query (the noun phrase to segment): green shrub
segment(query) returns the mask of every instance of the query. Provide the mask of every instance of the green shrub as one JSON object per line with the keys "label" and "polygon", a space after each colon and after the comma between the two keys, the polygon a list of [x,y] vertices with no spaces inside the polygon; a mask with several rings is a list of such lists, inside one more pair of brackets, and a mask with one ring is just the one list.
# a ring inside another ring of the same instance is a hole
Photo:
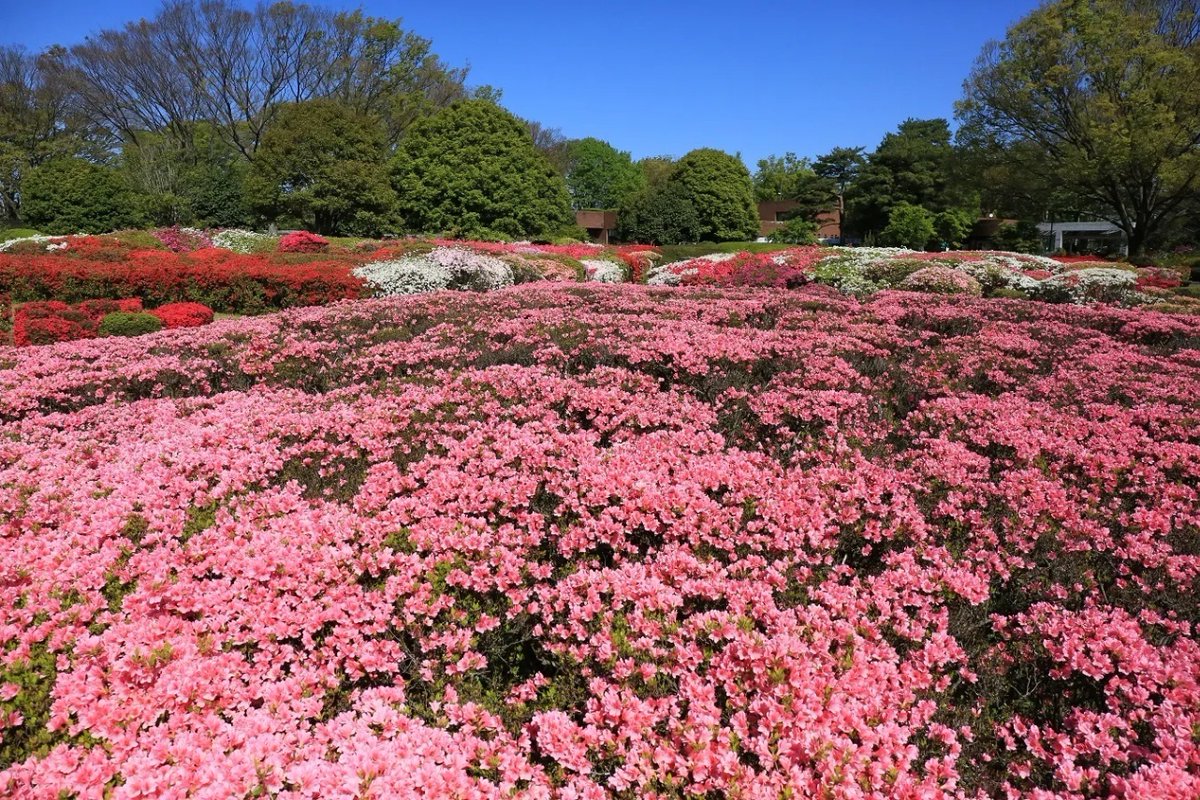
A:
{"label": "green shrub", "polygon": [[1200,298],[1200,283],[1192,283],[1174,289],[1174,293],[1189,297]]}
{"label": "green shrub", "polygon": [[1007,299],[1028,299],[1028,295],[1023,290],[1001,287],[992,290],[989,294],[989,297]]}
{"label": "green shrub", "polygon": [[934,237],[934,215],[924,208],[907,203],[898,203],[891,211],[888,224],[880,236],[884,245],[903,247],[913,250],[923,250]]}
{"label": "green shrub", "polygon": [[783,223],[769,235],[770,242],[800,245],[814,244],[817,240],[818,226],[816,222],[802,217],[795,217]]}
{"label": "green shrub", "polygon": [[39,232],[30,228],[9,228],[5,229],[0,229],[0,243],[11,239],[24,238],[38,235]]}
{"label": "green shrub", "polygon": [[863,276],[869,281],[887,286],[896,286],[913,273],[931,266],[932,262],[918,259],[884,258],[867,265],[863,272]]}
{"label": "green shrub", "polygon": [[113,169],[76,158],[60,158],[45,162],[32,170],[22,184],[22,217],[49,234],[102,233],[138,223],[134,199],[122,175]]}
{"label": "green shrub", "polygon": [[162,328],[162,322],[159,318],[148,312],[116,312],[105,315],[101,320],[98,331],[101,336],[135,336],[158,331]]}
{"label": "green shrub", "polygon": [[111,238],[134,249],[141,250],[166,250],[165,245],[147,230],[131,229],[114,232]]}

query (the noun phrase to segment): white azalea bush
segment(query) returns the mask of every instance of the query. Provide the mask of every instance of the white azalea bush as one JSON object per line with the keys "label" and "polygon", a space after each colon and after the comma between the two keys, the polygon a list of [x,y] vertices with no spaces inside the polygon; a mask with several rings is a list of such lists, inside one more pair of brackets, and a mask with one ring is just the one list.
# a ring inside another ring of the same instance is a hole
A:
{"label": "white azalea bush", "polygon": [[1110,303],[1135,304],[1154,300],[1156,298],[1144,297],[1136,290],[1137,274],[1135,270],[1116,267],[1084,267],[1070,270],[1045,279],[1030,293],[1034,296],[1045,296],[1056,295],[1055,299],[1065,299],[1075,303],[1099,302]]}
{"label": "white azalea bush", "polygon": [[623,283],[629,280],[629,271],[625,265],[617,262],[605,259],[581,259],[585,271],[587,281],[603,283]]}
{"label": "white azalea bush", "polygon": [[9,239],[0,243],[0,252],[6,252],[19,247],[24,250],[30,247],[40,245],[43,250],[51,252],[68,248],[67,241],[62,237],[57,237],[42,235],[26,236]]}
{"label": "white azalea bush", "polygon": [[212,246],[242,254],[248,254],[265,250],[272,250],[277,237],[242,229],[225,229],[217,232],[211,238]]}
{"label": "white azalea bush", "polygon": [[398,259],[374,262],[355,268],[352,273],[366,282],[376,295],[383,296],[419,294],[447,289],[475,291],[489,291],[513,285],[515,281],[512,267],[497,257],[458,247],[438,247],[426,253],[405,256]]}

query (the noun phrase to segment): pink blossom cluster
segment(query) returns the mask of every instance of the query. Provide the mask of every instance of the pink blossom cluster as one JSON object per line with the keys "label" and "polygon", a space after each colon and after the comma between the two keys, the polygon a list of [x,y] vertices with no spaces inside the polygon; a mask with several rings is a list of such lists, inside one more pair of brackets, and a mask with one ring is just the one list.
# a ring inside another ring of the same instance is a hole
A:
{"label": "pink blossom cluster", "polygon": [[1200,321],[1156,312],[883,291],[859,302],[817,285],[792,290],[540,283],[483,294],[451,293],[337,303],[128,339],[0,350],[0,796],[16,798],[682,798],[1193,798],[1200,794]]}

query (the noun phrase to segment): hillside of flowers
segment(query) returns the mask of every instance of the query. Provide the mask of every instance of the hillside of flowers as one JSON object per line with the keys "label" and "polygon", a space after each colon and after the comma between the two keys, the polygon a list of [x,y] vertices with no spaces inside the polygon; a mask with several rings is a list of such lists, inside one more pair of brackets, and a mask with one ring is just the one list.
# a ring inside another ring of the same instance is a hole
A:
{"label": "hillside of flowers", "polygon": [[817,282],[858,298],[889,289],[935,294],[978,296],[1077,304],[1107,304],[1189,314],[1200,314],[1200,298],[1178,290],[1188,276],[1181,270],[999,252],[920,253],[901,249],[796,247],[768,252],[717,253],[670,263],[656,249],[639,245],[606,246],[578,243],[560,245],[429,239],[331,241],[303,230],[275,236],[241,230],[206,231],[182,227],[151,231],[126,231],[103,236],[31,236],[0,243],[0,327],[15,344],[38,344],[95,337],[100,330],[64,307],[49,315],[44,304],[32,312],[40,319],[32,336],[20,334],[20,306],[31,302],[76,304],[103,300],[152,307],[188,304],[227,314],[256,314],[284,308],[327,304],[349,299],[417,294],[445,290],[490,291],[524,283],[552,281],[791,289]]}
{"label": "hillside of flowers", "polygon": [[1187,271],[1068,257],[1057,258],[1016,253],[984,251],[918,252],[901,249],[868,247],[844,248],[799,247],[776,252],[758,253],[717,253],[689,260],[651,265],[646,281],[653,285],[693,285],[793,287],[813,281],[859,297],[889,288],[937,294],[957,294],[1080,304],[1101,303],[1126,306],[1141,306],[1177,313],[1200,313],[1200,301],[1173,292],[1188,278]]}
{"label": "hillside of flowers", "polygon": [[886,290],[858,297],[797,279],[795,289],[529,283],[488,292],[442,292],[331,304],[132,337],[0,349],[0,795],[15,798],[992,798],[1197,798],[1200,789],[1200,318],[1136,309]]}
{"label": "hillside of flowers", "polygon": [[643,246],[607,247],[579,243],[564,245],[431,240],[426,239],[330,241],[302,230],[277,237],[233,229],[215,232],[170,228],[157,231],[129,231],[104,236],[30,237],[0,242],[0,298],[12,303],[54,301],[73,303],[91,299],[139,300],[149,307],[174,302],[199,302],[219,312],[245,314],[366,297],[450,289],[490,289],[539,280],[593,280],[616,282],[642,279],[653,251]]}

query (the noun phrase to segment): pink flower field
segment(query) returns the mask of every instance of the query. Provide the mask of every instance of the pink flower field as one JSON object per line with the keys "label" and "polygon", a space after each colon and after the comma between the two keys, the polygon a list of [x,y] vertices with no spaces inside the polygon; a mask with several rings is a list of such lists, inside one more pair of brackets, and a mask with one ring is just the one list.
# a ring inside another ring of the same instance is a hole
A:
{"label": "pink flower field", "polygon": [[1195,800],[1200,779],[1200,319],[1141,310],[887,291],[856,300],[823,286],[777,289],[537,283],[482,294],[453,292],[339,303],[138,336],[0,350],[0,797],[23,798],[713,798],[1106,798]]}

